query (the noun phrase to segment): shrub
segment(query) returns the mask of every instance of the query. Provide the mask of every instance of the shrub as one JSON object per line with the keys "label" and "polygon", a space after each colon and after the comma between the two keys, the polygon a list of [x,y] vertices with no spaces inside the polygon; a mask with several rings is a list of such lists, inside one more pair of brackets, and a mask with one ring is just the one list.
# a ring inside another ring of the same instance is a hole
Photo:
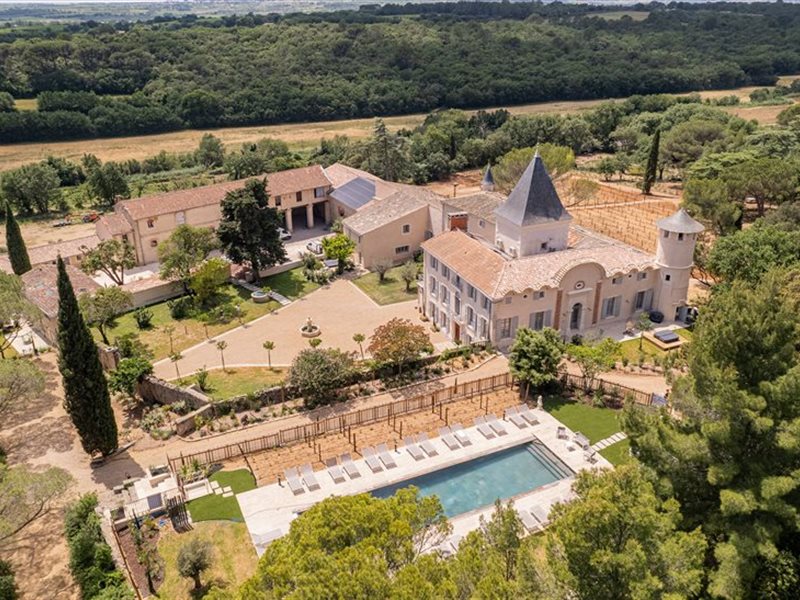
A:
{"label": "shrub", "polygon": [[153,316],[152,311],[146,308],[140,308],[135,310],[133,314],[137,325],[138,329],[142,330],[150,328],[152,324]]}
{"label": "shrub", "polygon": [[14,573],[10,563],[0,560],[0,600],[15,600],[19,597],[14,579]]}
{"label": "shrub", "polygon": [[163,413],[160,409],[156,408],[145,413],[142,418],[140,424],[141,429],[146,432],[151,433],[162,425],[164,424],[164,417]]}
{"label": "shrub", "polygon": [[198,370],[195,376],[197,384],[201,391],[209,391],[210,387],[208,382],[209,374],[206,368],[204,367]]}
{"label": "shrub", "polygon": [[218,306],[212,310],[210,316],[212,321],[216,323],[228,323],[238,316],[237,306],[229,302]]}
{"label": "shrub", "polygon": [[178,320],[186,318],[190,315],[193,308],[193,299],[187,296],[184,296],[167,302],[168,307],[172,318]]}
{"label": "shrub", "polygon": [[151,360],[155,357],[152,351],[141,341],[136,333],[130,332],[117,337],[114,341],[115,345],[119,351],[121,358],[145,358]]}
{"label": "shrub", "polygon": [[82,599],[93,599],[98,597],[123,599],[132,598],[132,594],[126,583],[124,576],[116,570],[110,548],[103,538],[100,527],[100,519],[95,510],[97,506],[97,496],[92,493],[83,496],[68,508],[65,519],[65,531],[69,547],[70,559],[70,569],[81,590]]}
{"label": "shrub", "polygon": [[177,565],[179,573],[184,577],[191,578],[194,582],[194,589],[199,590],[202,586],[200,578],[202,572],[208,569],[211,564],[213,556],[213,549],[210,543],[195,536],[180,548],[177,559]]}

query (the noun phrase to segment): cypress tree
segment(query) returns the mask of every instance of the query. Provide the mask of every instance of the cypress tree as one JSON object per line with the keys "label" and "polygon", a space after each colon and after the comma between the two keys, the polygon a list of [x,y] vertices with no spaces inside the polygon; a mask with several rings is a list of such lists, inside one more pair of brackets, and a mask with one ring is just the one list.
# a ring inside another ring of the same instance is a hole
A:
{"label": "cypress tree", "polygon": [[15,275],[19,276],[31,270],[31,265],[25,243],[21,233],[19,225],[14,215],[10,204],[6,203],[6,244],[12,269]]}
{"label": "cypress tree", "polygon": [[644,176],[642,191],[646,194],[650,194],[651,189],[656,180],[659,153],[660,139],[660,130],[656,130],[653,137],[647,164]]}
{"label": "cypress tree", "polygon": [[83,449],[89,454],[100,453],[106,456],[118,448],[118,435],[105,376],[99,359],[97,347],[83,318],[63,261],[59,255],[57,263],[58,273],[57,285],[59,298],[58,325],[59,367],[62,376],[66,408],[78,432]]}

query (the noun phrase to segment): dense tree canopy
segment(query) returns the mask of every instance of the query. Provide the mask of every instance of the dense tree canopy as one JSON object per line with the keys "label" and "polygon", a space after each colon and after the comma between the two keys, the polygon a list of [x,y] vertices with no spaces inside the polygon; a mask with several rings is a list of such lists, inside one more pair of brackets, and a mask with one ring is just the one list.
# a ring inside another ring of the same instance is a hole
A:
{"label": "dense tree canopy", "polygon": [[531,4],[464,3],[460,5],[398,6],[352,12],[306,15],[159,19],[153,22],[9,29],[0,36],[0,90],[19,96],[40,96],[40,111],[0,110],[0,139],[14,141],[151,133],[179,128],[334,119],[423,112],[442,107],[470,108],[562,99],[597,98],[774,83],[776,75],[800,71],[799,9],[789,3],[748,5],[747,11],[731,10],[726,6],[658,5],[640,7],[651,14],[644,20],[585,17],[588,8]]}

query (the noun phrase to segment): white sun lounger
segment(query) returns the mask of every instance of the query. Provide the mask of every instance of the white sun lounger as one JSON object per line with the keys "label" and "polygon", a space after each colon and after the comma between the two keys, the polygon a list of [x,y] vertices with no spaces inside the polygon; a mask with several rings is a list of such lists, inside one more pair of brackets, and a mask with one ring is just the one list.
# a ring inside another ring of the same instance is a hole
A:
{"label": "white sun lounger", "polygon": [[531,510],[532,515],[536,518],[543,527],[549,524],[549,511],[540,505],[535,505]]}
{"label": "white sun lounger", "polygon": [[387,444],[381,444],[376,447],[376,450],[381,461],[387,469],[392,469],[397,467],[397,465],[390,453],[386,445]]}
{"label": "white sun lounger", "polygon": [[345,476],[335,457],[333,457],[326,460],[325,462],[328,472],[335,483],[339,483],[345,481]]}
{"label": "white sun lounger", "polygon": [[460,449],[461,447],[451,432],[450,427],[443,427],[438,430],[440,437],[450,450]]}
{"label": "white sun lounger", "polygon": [[589,438],[580,432],[576,432],[573,440],[581,449],[588,450],[590,447]]}
{"label": "white sun lounger", "polygon": [[500,422],[494,414],[490,414],[485,417],[485,422],[500,436],[507,435],[508,432],[504,425]]}
{"label": "white sun lounger", "polygon": [[351,457],[349,453],[341,454],[340,461],[342,466],[344,470],[351,479],[354,479],[360,477],[360,473],[357,468],[353,462]]}
{"label": "white sun lounger", "polygon": [[426,457],[420,448],[410,435],[404,439],[405,447],[409,454],[417,461],[421,460]]}
{"label": "white sun lounger", "polygon": [[524,526],[528,531],[532,533],[541,530],[542,526],[538,520],[527,510],[518,510],[517,513]]}
{"label": "white sun lounger", "polygon": [[299,478],[298,473],[296,468],[293,468],[284,470],[284,475],[288,485],[292,492],[296,495],[303,493],[305,491]]}
{"label": "white sun lounger", "polygon": [[383,469],[377,457],[373,448],[369,447],[362,449],[362,454],[368,467],[375,473],[382,471]]}
{"label": "white sun lounger", "polygon": [[469,436],[460,423],[454,423],[450,428],[451,431],[460,444],[465,447],[472,444],[471,440]]}
{"label": "white sun lounger", "polygon": [[491,439],[496,437],[494,432],[490,426],[485,421],[484,417],[480,416],[475,418],[474,423],[480,433],[487,439]]}
{"label": "white sun lounger", "polygon": [[536,416],[530,408],[526,404],[522,404],[517,407],[517,414],[525,420],[531,425],[536,425],[540,423]]}
{"label": "white sun lounger", "polygon": [[517,407],[506,409],[505,416],[509,420],[520,429],[528,427],[528,423],[518,412]]}
{"label": "white sun lounger", "polygon": [[427,434],[423,433],[417,434],[417,442],[422,448],[428,456],[434,456],[438,455],[438,452],[428,438]]}
{"label": "white sun lounger", "polygon": [[306,485],[310,490],[314,490],[319,489],[320,486],[315,476],[312,468],[310,462],[301,467],[301,472],[303,480]]}

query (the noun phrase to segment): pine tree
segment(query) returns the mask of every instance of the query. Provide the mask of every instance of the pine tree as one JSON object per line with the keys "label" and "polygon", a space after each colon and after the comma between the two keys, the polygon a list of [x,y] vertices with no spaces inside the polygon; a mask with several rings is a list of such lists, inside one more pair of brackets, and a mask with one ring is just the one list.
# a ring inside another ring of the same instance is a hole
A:
{"label": "pine tree", "polygon": [[90,454],[98,452],[105,456],[111,454],[118,446],[117,430],[105,376],[98,355],[97,347],[83,318],[63,261],[59,256],[57,264],[58,270],[57,284],[59,299],[58,323],[59,367],[62,376],[66,408],[78,432],[83,449]]}
{"label": "pine tree", "polygon": [[31,270],[31,265],[26,246],[20,230],[19,225],[14,215],[10,204],[6,203],[6,244],[13,272],[19,276]]}
{"label": "pine tree", "polygon": [[656,176],[658,164],[660,140],[660,130],[656,130],[652,140],[648,161],[646,167],[642,189],[645,194],[649,194],[656,180]]}

